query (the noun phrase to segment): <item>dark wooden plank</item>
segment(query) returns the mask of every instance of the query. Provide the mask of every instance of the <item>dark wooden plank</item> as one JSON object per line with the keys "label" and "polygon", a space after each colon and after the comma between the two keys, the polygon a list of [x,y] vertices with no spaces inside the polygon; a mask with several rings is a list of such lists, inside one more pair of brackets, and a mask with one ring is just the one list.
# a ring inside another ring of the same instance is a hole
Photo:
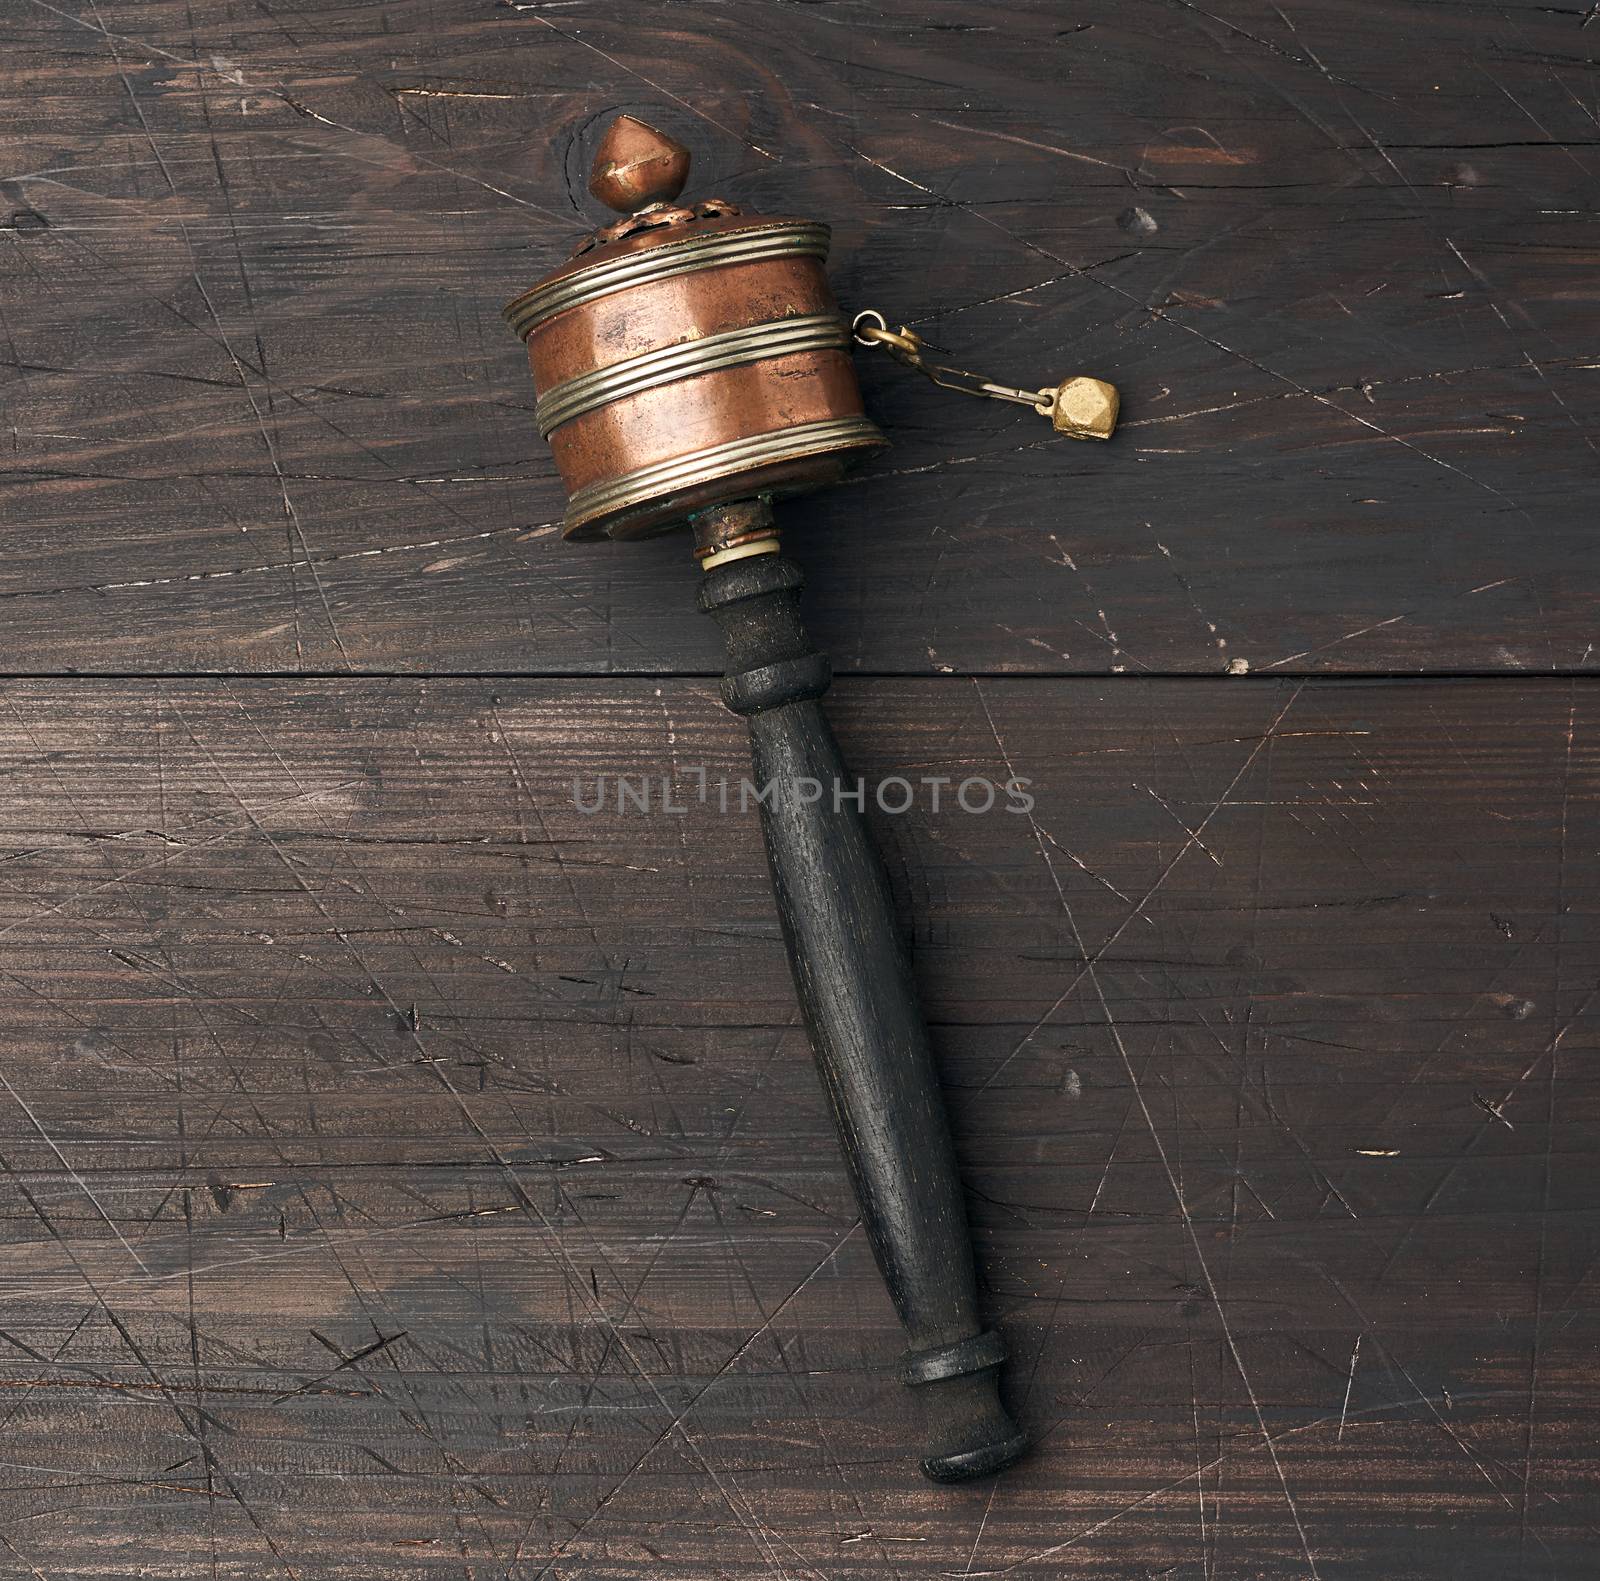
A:
{"label": "dark wooden plank", "polygon": [[346,5],[305,8],[164,0],[111,10],[20,2],[7,8],[1,364],[6,426],[5,666],[12,670],[375,669],[671,672],[712,668],[711,637],[683,616],[691,580],[681,543],[569,550],[553,534],[560,503],[499,304],[558,258],[588,217],[574,198],[597,121],[617,107],[645,111],[696,145],[701,190],[834,221],[841,296],[910,319],[964,362],[1032,383],[1095,369],[1125,387],[1128,421],[1116,445],[1090,450],[1045,436],[1031,415],[941,394],[882,361],[863,372],[896,451],[807,516],[819,638],[845,667],[868,671],[1417,670],[1592,668],[1596,594],[1590,527],[1596,405],[1593,42],[1584,6],[1296,3],[863,3]]}
{"label": "dark wooden plank", "polygon": [[[1053,1575],[1508,1579],[1586,1576],[1596,1548],[1594,1393],[1600,802],[1600,701],[1575,682],[998,681],[842,681],[831,703],[845,746],[867,775],[1029,777],[1033,814],[878,816],[954,1106],[990,1303],[1017,1355],[1011,1398],[1041,1447],[993,1489],[935,1490],[917,1478],[904,1393],[889,1373],[898,1331],[862,1245],[787,981],[754,821],[694,800],[695,772],[738,774],[743,731],[696,682],[17,683],[0,711],[0,1075],[0,1359],[4,1562],[20,1574],[613,1577]],[[687,812],[580,813],[572,783],[600,773],[671,774]]]}

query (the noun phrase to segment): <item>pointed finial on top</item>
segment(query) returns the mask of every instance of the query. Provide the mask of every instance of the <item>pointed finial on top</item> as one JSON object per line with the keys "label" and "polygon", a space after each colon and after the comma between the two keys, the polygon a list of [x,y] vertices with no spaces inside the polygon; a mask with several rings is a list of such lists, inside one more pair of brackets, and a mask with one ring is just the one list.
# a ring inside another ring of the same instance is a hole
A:
{"label": "pointed finial on top", "polygon": [[652,203],[669,202],[678,196],[687,180],[691,156],[688,149],[671,137],[625,113],[612,122],[597,150],[588,187],[593,196],[619,213],[633,213]]}

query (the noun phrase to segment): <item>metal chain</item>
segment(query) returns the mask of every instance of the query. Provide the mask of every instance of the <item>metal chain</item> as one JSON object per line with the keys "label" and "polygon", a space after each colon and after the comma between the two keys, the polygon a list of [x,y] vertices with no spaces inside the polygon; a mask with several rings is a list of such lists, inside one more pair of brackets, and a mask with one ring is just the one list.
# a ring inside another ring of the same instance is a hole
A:
{"label": "metal chain", "polygon": [[924,340],[905,325],[891,331],[883,315],[875,309],[857,313],[851,325],[852,336],[859,344],[883,346],[894,358],[939,386],[962,394],[1024,405],[1050,420],[1057,433],[1074,439],[1105,440],[1113,433],[1121,403],[1114,387],[1103,381],[1081,376],[1067,379],[1057,386],[1030,390],[997,383],[971,371],[926,360]]}
{"label": "metal chain", "polygon": [[968,370],[928,362],[923,356],[924,340],[906,327],[890,330],[882,314],[876,310],[866,310],[857,314],[851,325],[852,336],[859,344],[882,344],[897,360],[921,373],[938,386],[968,395],[1005,401],[1028,406],[1043,416],[1053,416],[1058,390],[1053,387],[1032,391],[996,383]]}

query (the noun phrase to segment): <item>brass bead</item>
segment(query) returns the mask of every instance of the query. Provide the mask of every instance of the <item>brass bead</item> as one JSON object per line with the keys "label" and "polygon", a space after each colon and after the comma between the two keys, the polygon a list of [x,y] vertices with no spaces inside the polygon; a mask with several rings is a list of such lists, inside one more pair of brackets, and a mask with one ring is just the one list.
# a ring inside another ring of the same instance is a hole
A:
{"label": "brass bead", "polygon": [[1115,430],[1120,404],[1118,390],[1109,383],[1089,377],[1081,376],[1068,379],[1058,387],[1051,410],[1054,431],[1079,439],[1109,439]]}

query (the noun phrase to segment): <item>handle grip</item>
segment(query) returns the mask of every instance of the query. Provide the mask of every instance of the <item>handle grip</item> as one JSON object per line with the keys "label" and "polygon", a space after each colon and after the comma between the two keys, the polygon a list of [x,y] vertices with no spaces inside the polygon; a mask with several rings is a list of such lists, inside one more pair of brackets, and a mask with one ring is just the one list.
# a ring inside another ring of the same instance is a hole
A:
{"label": "handle grip", "polygon": [[868,839],[854,785],[847,785],[838,749],[818,701],[832,680],[829,660],[811,648],[797,611],[803,577],[794,563],[768,552],[707,571],[698,600],[724,631],[729,663],[721,692],[729,709],[747,718],[769,866],[798,997],[831,1106],[867,1235],[909,1343],[901,1374],[924,1400],[927,1435],[921,1470],[935,1481],[959,1481],[994,1473],[1018,1458],[1027,1442],[1000,1402],[997,1375],[1006,1354],[1001,1337],[978,1321],[973,1256],[948,1122],[883,868]]}

